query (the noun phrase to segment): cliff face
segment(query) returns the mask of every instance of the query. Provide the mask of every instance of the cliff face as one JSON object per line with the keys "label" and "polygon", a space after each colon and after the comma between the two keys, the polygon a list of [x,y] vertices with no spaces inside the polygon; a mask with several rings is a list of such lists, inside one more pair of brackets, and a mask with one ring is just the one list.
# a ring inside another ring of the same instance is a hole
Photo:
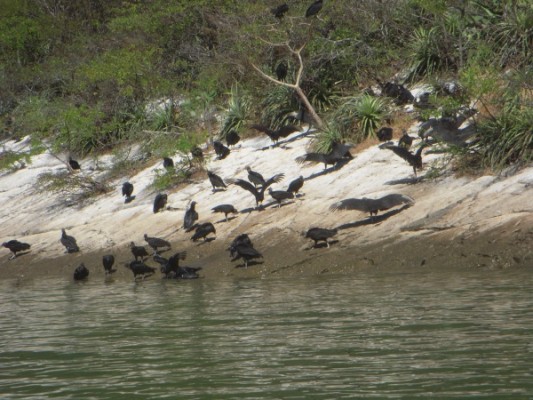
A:
{"label": "cliff face", "polygon": [[[198,174],[192,183],[167,192],[169,210],[154,214],[151,207],[156,194],[150,186],[156,169],[163,169],[162,161],[134,175],[118,179],[112,183],[114,190],[84,205],[69,200],[68,195],[44,192],[36,184],[40,173],[65,170],[65,164],[48,154],[36,155],[26,167],[12,172],[3,172],[0,178],[2,212],[0,218],[0,242],[16,239],[32,244],[31,252],[9,262],[8,250],[2,248],[0,275],[15,274],[37,265],[51,264],[74,266],[81,260],[90,259],[98,270],[102,269],[98,254],[113,253],[120,255],[119,261],[128,261],[130,257],[127,245],[132,241],[144,245],[143,234],[164,238],[173,244],[173,251],[188,249],[190,264],[203,265],[207,275],[210,268],[236,273],[225,249],[234,237],[247,232],[266,257],[260,271],[277,270],[318,259],[321,269],[324,264],[346,265],[358,259],[375,265],[378,252],[384,262],[403,258],[424,264],[432,257],[423,253],[430,248],[420,243],[459,243],[484,237],[494,238],[493,253],[497,256],[498,237],[506,232],[519,241],[509,256],[516,252],[517,264],[532,263],[531,251],[533,239],[533,165],[509,176],[455,177],[447,171],[447,155],[423,153],[424,168],[419,176],[436,167],[440,169],[440,176],[434,179],[426,178],[413,184],[413,170],[406,162],[390,151],[380,149],[377,144],[363,150],[352,148],[353,159],[341,168],[324,170],[323,164],[298,163],[294,160],[306,152],[310,138],[302,133],[295,133],[274,148],[267,136],[241,141],[225,160],[216,160],[211,149],[206,155],[208,168],[226,180],[247,177],[246,165],[268,178],[279,173],[285,173],[285,180],[271,186],[273,190],[286,189],[290,181],[301,175],[306,179],[300,196],[285,203],[280,209],[267,192],[262,211],[254,210],[255,200],[252,194],[235,185],[214,193],[205,173]],[[398,207],[381,212],[372,221],[367,214],[357,211],[330,211],[331,204],[346,198],[379,198],[392,192],[411,196],[416,201],[412,207]],[[208,243],[194,243],[190,241],[191,234],[181,229],[185,210],[192,199],[196,202],[200,222],[213,222],[217,231],[216,240]],[[311,242],[300,234],[312,227],[337,228],[336,242],[329,248],[309,249]],[[82,168],[78,174],[98,178],[112,163],[111,156],[100,158],[96,166],[94,160],[80,160]],[[62,227],[77,239],[82,253],[65,255],[59,240]],[[213,214],[210,209],[222,203],[233,204],[240,212],[226,223],[223,214]],[[127,180],[134,184],[136,199],[126,205],[120,192],[122,183]],[[27,143],[4,142],[5,149],[21,150]],[[473,264],[471,249],[451,250],[465,253],[463,260]],[[413,249],[399,256],[402,244]],[[375,254],[373,258],[362,254],[367,250]],[[53,274],[54,267],[46,270]]]}

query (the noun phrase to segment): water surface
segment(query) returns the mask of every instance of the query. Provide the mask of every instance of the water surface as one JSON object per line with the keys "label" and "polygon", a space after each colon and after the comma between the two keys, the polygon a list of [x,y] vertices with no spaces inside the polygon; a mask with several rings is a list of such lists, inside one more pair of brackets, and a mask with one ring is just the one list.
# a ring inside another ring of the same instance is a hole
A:
{"label": "water surface", "polygon": [[468,271],[439,272],[420,269],[412,271],[366,271],[348,276],[321,276],[296,279],[203,279],[183,282],[152,279],[140,283],[106,281],[94,278],[84,283],[46,279],[28,282],[6,281],[0,283],[0,399],[156,399],[169,398],[192,399],[340,399],[367,398],[533,398],[533,278],[530,270]]}

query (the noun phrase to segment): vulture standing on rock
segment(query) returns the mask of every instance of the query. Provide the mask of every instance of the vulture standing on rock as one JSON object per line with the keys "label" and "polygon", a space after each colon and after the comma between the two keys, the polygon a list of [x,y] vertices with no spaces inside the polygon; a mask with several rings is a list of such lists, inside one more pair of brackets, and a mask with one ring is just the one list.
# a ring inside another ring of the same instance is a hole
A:
{"label": "vulture standing on rock", "polygon": [[196,241],[202,238],[204,239],[204,242],[207,241],[207,236],[211,233],[216,234],[216,230],[214,226],[211,222],[206,222],[208,223],[203,223],[197,226],[194,234],[191,238],[192,241]]}
{"label": "vulture standing on rock", "polygon": [[276,144],[280,138],[284,138],[295,132],[299,132],[299,128],[293,125],[287,125],[280,128],[276,130],[273,130],[267,127],[261,125],[255,124],[250,127],[254,129],[264,133]]}
{"label": "vulture standing on rock", "polygon": [[254,195],[256,202],[256,209],[263,202],[264,198],[264,193],[267,188],[274,183],[277,183],[283,179],[284,174],[283,173],[275,175],[265,182],[261,189],[257,189],[253,184],[247,181],[241,179],[237,179],[232,183],[248,191]]}
{"label": "vulture standing on rock", "polygon": [[162,247],[169,249],[171,248],[171,244],[167,241],[163,239],[155,237],[149,237],[145,232],[144,237],[144,239],[147,243],[154,251],[156,253],[157,253],[159,248],[164,248]]}
{"label": "vulture standing on rock", "polygon": [[79,248],[77,244],[76,239],[72,236],[67,235],[65,229],[62,229],[62,235],[60,241],[61,243],[66,249],[65,253],[72,253],[79,252]]}
{"label": "vulture standing on rock", "polygon": [[313,240],[314,242],[313,248],[316,247],[319,241],[324,241],[327,247],[330,247],[328,239],[336,235],[338,231],[335,229],[315,228],[311,228],[306,232],[305,237]]}
{"label": "vulture standing on rock", "polygon": [[296,179],[290,182],[289,187],[288,185],[287,191],[293,193],[295,196],[303,186],[304,182],[304,180],[303,176],[301,176]]}
{"label": "vulture standing on rock", "polygon": [[390,194],[377,199],[361,198],[351,198],[340,201],[333,204],[330,209],[334,211],[339,210],[356,210],[370,213],[371,219],[375,215],[377,215],[379,211],[383,211],[401,205],[413,206],[415,200],[406,195],[400,194]]}
{"label": "vulture standing on rock", "polygon": [[168,197],[168,195],[163,193],[158,193],[155,198],[154,200],[153,207],[153,211],[154,213],[158,213],[159,211],[163,210],[167,203]]}
{"label": "vulture standing on rock", "polygon": [[219,141],[214,141],[213,144],[215,152],[217,155],[217,160],[221,160],[225,158],[230,154],[230,150],[228,147],[224,146],[224,144]]}
{"label": "vulture standing on rock", "polygon": [[134,255],[136,262],[140,256],[141,260],[144,260],[144,258],[149,256],[144,246],[136,246],[134,242],[132,242],[130,244],[130,248],[133,255]]}
{"label": "vulture standing on rock", "polygon": [[199,217],[198,213],[195,209],[195,207],[197,203],[193,200],[190,205],[185,214],[184,219],[183,227],[187,233],[188,232],[195,228],[195,221],[197,221]]}
{"label": "vulture standing on rock", "polygon": [[350,152],[350,150],[353,145],[349,143],[345,144],[337,142],[333,142],[331,150],[327,153],[322,153],[312,152],[296,158],[297,163],[312,162],[320,162],[324,163],[324,169],[327,169],[328,164],[334,165],[341,161],[345,160],[349,160],[354,159]]}
{"label": "vulture standing on rock", "polygon": [[379,141],[384,142],[386,142],[392,140],[393,134],[393,129],[389,127],[382,127],[377,131],[376,135]]}
{"label": "vulture standing on rock", "polygon": [[86,279],[89,275],[89,271],[84,264],[85,263],[81,263],[75,270],[73,276],[74,280],[78,281]]}
{"label": "vulture standing on rock", "polygon": [[221,177],[214,173],[208,170],[207,173],[208,177],[213,189],[211,190],[216,193],[216,188],[220,188],[225,189],[226,185]]}
{"label": "vulture standing on rock", "polygon": [[132,201],[135,197],[134,195],[132,198],[132,194],[134,189],[133,183],[132,185],[130,182],[124,182],[122,186],[122,196],[125,196],[125,203],[128,203]]}
{"label": "vulture standing on rock", "polygon": [[116,269],[112,269],[113,265],[114,265],[115,259],[113,255],[104,255],[102,259],[102,261],[106,276],[107,275],[116,272]]}
{"label": "vulture standing on rock", "polygon": [[399,139],[398,146],[401,147],[402,147],[408,150],[411,146],[413,142],[414,138],[408,135],[407,131],[404,128],[402,137]]}
{"label": "vulture standing on rock", "polygon": [[278,204],[278,208],[280,208],[283,200],[286,200],[294,198],[294,194],[291,192],[282,190],[278,190],[274,191],[270,188],[269,189],[269,193],[272,198],[275,199]]}
{"label": "vulture standing on rock", "polygon": [[258,186],[263,187],[265,183],[265,180],[263,176],[259,173],[253,170],[252,170],[250,166],[246,166],[245,169],[247,170],[248,174],[248,180],[256,187]]}
{"label": "vulture standing on rock", "polygon": [[69,157],[68,164],[69,162],[69,166],[73,169],[71,170],[80,170],[81,168],[81,167],[78,161],[75,160],[71,157]]}
{"label": "vulture standing on rock", "polygon": [[228,249],[232,258],[231,261],[235,261],[241,258],[244,259],[245,263],[244,267],[247,268],[248,266],[248,261],[257,258],[263,258],[262,254],[257,251],[253,246],[252,242],[247,234],[242,234],[235,238]]}
{"label": "vulture standing on rock", "polygon": [[30,249],[31,245],[26,243],[21,242],[17,240],[10,240],[10,241],[2,243],[2,246],[8,249],[13,253],[9,260],[13,259],[17,257],[17,252],[25,251]]}
{"label": "vulture standing on rock", "polygon": [[232,213],[234,214],[238,213],[238,212],[233,205],[229,204],[221,204],[212,208],[212,212],[217,213],[217,212],[224,213],[226,222],[228,221],[228,214]]}
{"label": "vulture standing on rock", "polygon": [[163,167],[166,168],[174,168],[174,163],[172,159],[168,157],[164,157],[163,160]]}
{"label": "vulture standing on rock", "polygon": [[240,141],[240,137],[236,131],[234,130],[230,130],[226,135],[225,137],[226,143],[229,146],[227,147],[235,145]]}
{"label": "vulture standing on rock", "polygon": [[392,145],[384,147],[384,149],[388,149],[392,151],[399,156],[408,162],[413,168],[414,174],[416,178],[417,174],[417,169],[422,169],[422,158],[421,154],[426,145],[423,144],[414,154],[406,148]]}

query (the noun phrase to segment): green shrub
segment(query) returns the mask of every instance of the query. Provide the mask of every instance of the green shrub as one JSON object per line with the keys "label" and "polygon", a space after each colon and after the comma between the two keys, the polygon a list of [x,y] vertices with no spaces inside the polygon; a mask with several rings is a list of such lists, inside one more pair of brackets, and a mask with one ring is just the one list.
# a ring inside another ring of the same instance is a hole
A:
{"label": "green shrub", "polygon": [[223,140],[226,137],[227,133],[233,130],[239,131],[246,123],[249,117],[251,106],[251,97],[246,93],[241,91],[235,84],[231,90],[228,102],[227,109],[220,135]]}

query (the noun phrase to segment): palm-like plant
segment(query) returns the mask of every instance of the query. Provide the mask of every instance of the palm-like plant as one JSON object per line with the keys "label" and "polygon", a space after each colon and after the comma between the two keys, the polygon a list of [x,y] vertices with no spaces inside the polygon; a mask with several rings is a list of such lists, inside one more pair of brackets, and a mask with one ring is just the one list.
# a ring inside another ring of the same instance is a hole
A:
{"label": "palm-like plant", "polygon": [[381,99],[367,95],[363,95],[356,104],[356,115],[358,128],[363,138],[373,137],[375,136],[375,132],[383,117],[385,109],[384,103]]}
{"label": "palm-like plant", "polygon": [[251,109],[251,99],[247,94],[240,91],[238,86],[234,85],[231,90],[226,115],[222,127],[220,135],[221,139],[225,139],[226,135],[233,130],[239,131],[240,128],[245,124]]}

